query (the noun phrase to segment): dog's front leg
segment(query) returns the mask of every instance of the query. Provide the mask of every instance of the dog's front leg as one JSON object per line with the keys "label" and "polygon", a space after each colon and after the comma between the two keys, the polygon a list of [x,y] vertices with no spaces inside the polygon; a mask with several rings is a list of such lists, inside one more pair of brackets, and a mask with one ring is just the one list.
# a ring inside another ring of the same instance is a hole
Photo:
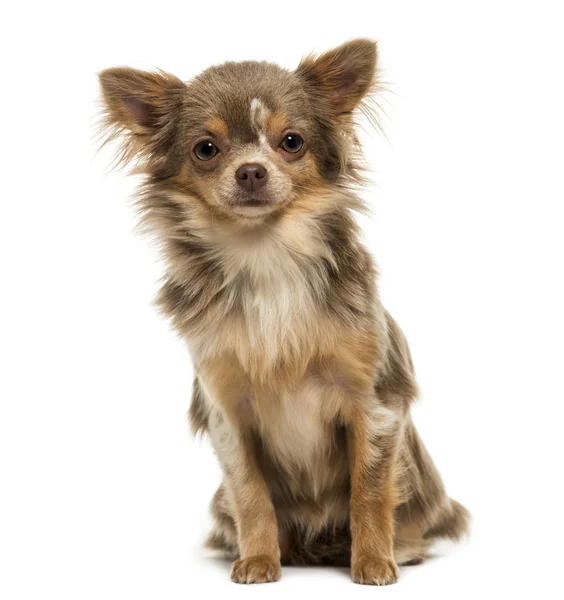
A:
{"label": "dog's front leg", "polygon": [[278,530],[275,512],[267,486],[247,442],[242,438],[237,466],[227,476],[227,487],[235,509],[240,551],[240,559],[233,563],[231,578],[236,583],[262,583],[276,581],[281,577],[280,554],[278,539]]}
{"label": "dog's front leg", "polygon": [[352,555],[351,559],[352,577],[355,583],[375,585],[385,585],[393,583],[398,579],[399,571],[393,557],[394,521],[394,510],[396,503],[396,496],[394,486],[394,471],[397,445],[400,431],[398,419],[393,412],[377,404],[376,398],[370,400],[371,408],[364,406],[355,411],[351,418],[348,429],[348,448],[350,460],[351,485],[350,515],[352,539]]}
{"label": "dog's front leg", "polygon": [[225,477],[224,483],[234,515],[237,527],[240,559],[233,563],[231,578],[236,583],[263,583],[279,580],[281,573],[277,521],[270,493],[256,460],[254,444],[248,431],[234,419],[216,409],[211,415],[209,429],[212,442],[222,465]]}

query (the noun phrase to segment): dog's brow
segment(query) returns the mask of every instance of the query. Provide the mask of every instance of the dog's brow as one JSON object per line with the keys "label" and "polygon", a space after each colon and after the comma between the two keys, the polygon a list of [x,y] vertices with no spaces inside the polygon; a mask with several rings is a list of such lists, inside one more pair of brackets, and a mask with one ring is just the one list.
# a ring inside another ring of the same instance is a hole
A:
{"label": "dog's brow", "polygon": [[221,118],[217,116],[214,116],[206,122],[204,126],[207,133],[214,137],[227,137],[228,133],[228,126],[226,122]]}

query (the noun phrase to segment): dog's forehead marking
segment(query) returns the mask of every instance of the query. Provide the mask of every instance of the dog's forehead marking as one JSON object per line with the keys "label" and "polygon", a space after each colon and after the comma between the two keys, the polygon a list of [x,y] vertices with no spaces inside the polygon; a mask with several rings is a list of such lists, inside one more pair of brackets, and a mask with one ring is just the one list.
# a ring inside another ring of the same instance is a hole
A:
{"label": "dog's forehead marking", "polygon": [[252,128],[257,133],[261,146],[267,143],[266,135],[265,132],[267,119],[270,114],[269,110],[261,99],[256,97],[251,100],[250,107],[250,119]]}

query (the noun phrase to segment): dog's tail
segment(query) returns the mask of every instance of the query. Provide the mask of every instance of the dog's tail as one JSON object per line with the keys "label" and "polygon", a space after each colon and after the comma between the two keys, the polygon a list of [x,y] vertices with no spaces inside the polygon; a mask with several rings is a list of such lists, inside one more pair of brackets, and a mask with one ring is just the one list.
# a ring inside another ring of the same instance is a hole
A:
{"label": "dog's tail", "polygon": [[424,541],[432,542],[436,538],[445,538],[455,541],[459,540],[468,531],[470,515],[466,508],[448,496],[439,473],[432,459],[420,438],[412,422],[406,425],[405,438],[405,444],[402,455],[404,474],[403,484],[405,496],[405,502],[398,507],[398,523],[409,528],[413,525],[417,525]]}

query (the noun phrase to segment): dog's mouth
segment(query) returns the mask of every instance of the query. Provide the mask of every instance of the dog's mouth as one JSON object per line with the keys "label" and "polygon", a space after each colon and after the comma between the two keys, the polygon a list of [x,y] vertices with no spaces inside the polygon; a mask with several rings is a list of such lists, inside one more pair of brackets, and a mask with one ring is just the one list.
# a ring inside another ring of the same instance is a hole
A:
{"label": "dog's mouth", "polygon": [[279,203],[270,196],[258,194],[259,195],[245,196],[240,196],[233,199],[230,203],[231,211],[240,217],[255,219],[265,216],[269,214],[278,208]]}
{"label": "dog's mouth", "polygon": [[238,207],[263,207],[272,205],[274,203],[270,199],[266,198],[254,197],[243,199],[238,200],[235,204]]}

